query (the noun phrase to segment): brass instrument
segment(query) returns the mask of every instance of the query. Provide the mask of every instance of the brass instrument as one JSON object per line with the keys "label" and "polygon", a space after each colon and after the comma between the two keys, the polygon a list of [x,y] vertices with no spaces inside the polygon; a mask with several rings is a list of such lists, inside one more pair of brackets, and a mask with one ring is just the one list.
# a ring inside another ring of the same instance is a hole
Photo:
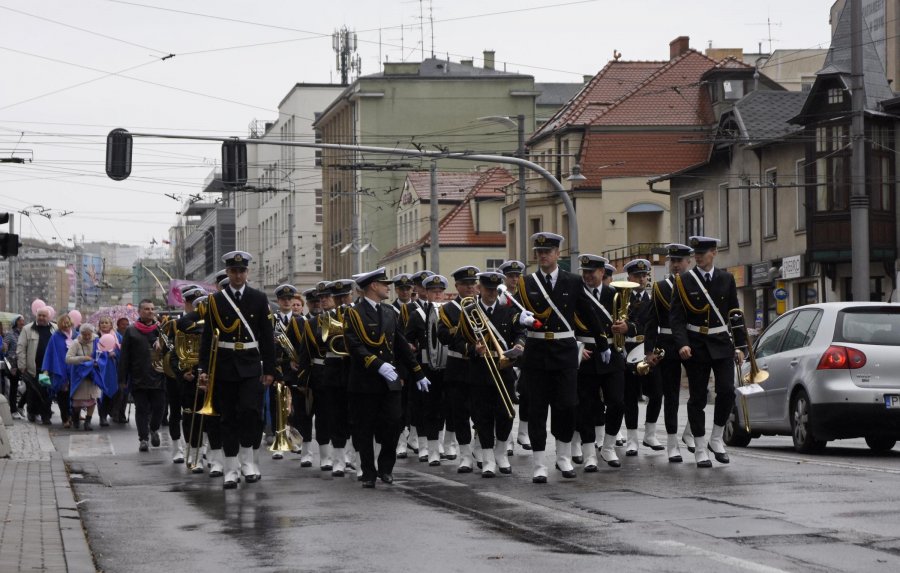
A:
{"label": "brass instrument", "polygon": [[[200,340],[202,335],[198,334],[191,334],[176,330],[175,337],[175,350],[178,361],[178,366],[181,371],[187,371],[197,366],[199,362]],[[202,320],[195,324],[202,324]]]}
{"label": "brass instrument", "polygon": [[[489,319],[484,313],[474,297],[467,297],[459,301],[462,311],[476,340],[487,348],[483,356],[507,414],[511,420],[514,416],[514,405],[499,370],[512,366],[512,362],[505,356],[503,348],[489,325]],[[499,357],[499,363],[494,359],[493,352]]]}
{"label": "brass instrument", "polygon": [[[630,305],[631,291],[642,286],[638,283],[627,281],[615,281],[610,283],[610,286],[616,289],[613,305],[613,321],[615,322],[627,320]],[[619,334],[613,333],[615,351],[623,352],[625,348],[625,344],[626,334]]]}
{"label": "brass instrument", "polygon": [[343,331],[343,323],[335,318],[328,312],[323,312],[318,318],[320,330],[320,336],[323,343],[327,345],[328,350],[333,353],[342,356],[350,356],[346,349],[341,349],[336,346],[338,341],[343,341],[344,336]]}
{"label": "brass instrument", "polygon": [[202,415],[217,416],[218,414],[215,410],[213,404],[213,396],[217,354],[219,335],[219,331],[217,327],[213,332],[210,355],[206,393],[203,407],[197,413]]}
{"label": "brass instrument", "polygon": [[[769,376],[768,372],[760,370],[756,361],[755,353],[747,332],[744,313],[740,308],[732,309],[728,312],[728,327],[734,341],[734,330],[739,329],[743,329],[747,340],[746,349],[746,354],[750,365],[749,371],[746,375],[742,375],[737,364],[736,366],[739,381],[742,386],[753,384],[760,384],[767,380]],[[741,394],[741,404],[744,421],[745,431],[750,433],[749,407],[748,407],[746,395]]]}
{"label": "brass instrument", "polygon": [[299,363],[299,358],[297,353],[287,334],[284,324],[277,317],[273,319],[275,323],[274,330],[275,340],[284,351],[292,363]]}
{"label": "brass instrument", "polygon": [[[637,363],[636,368],[636,373],[641,376],[648,375],[651,369],[651,365],[644,359]],[[665,349],[655,348],[654,347],[653,354],[659,358],[660,360],[664,358],[666,353]]]}
{"label": "brass instrument", "polygon": [[275,392],[276,407],[275,428],[275,438],[268,450],[272,452],[285,452],[292,451],[300,444],[295,444],[291,436],[290,429],[288,423],[292,407],[291,393],[287,385],[281,382],[276,382],[274,386]]}

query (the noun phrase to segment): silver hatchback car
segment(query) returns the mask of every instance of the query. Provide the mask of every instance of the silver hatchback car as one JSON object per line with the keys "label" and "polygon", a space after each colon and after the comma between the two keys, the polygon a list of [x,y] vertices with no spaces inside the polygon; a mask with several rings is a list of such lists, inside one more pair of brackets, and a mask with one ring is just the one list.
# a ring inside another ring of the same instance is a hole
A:
{"label": "silver hatchback car", "polygon": [[[752,439],[761,435],[792,435],[795,450],[804,453],[821,451],[829,440],[864,437],[869,447],[876,451],[889,451],[900,437],[900,305],[885,303],[851,303],[844,302],[807,305],[787,312],[772,323],[754,343],[757,370],[768,372],[768,379],[757,385],[738,386],[734,412],[726,427],[726,444],[745,447]],[[741,370],[745,375],[751,367],[746,360]]]}

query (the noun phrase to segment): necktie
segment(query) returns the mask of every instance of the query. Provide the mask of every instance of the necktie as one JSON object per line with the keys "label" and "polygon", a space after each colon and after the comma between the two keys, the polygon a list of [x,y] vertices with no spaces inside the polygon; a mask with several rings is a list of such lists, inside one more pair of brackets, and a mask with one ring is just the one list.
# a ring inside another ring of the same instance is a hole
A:
{"label": "necktie", "polygon": [[704,276],[706,285],[708,288],[711,284],[711,274],[707,272]]}
{"label": "necktie", "polygon": [[544,275],[545,279],[545,283],[548,289],[548,290],[552,290],[553,288],[552,278],[550,274],[546,274]]}
{"label": "necktie", "polygon": [[234,299],[236,303],[239,303],[241,299],[241,292],[239,291],[234,291]]}
{"label": "necktie", "polygon": [[596,287],[592,289],[592,293],[594,297],[594,298],[599,300],[599,291]]}
{"label": "necktie", "polygon": [[486,308],[486,313],[489,319],[490,318],[492,317],[493,306]]}

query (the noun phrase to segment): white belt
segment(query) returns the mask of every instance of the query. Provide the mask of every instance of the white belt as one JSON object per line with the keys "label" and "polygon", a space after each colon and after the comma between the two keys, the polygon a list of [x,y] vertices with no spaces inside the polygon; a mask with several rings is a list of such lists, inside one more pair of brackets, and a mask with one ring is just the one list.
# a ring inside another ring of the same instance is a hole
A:
{"label": "white belt", "polygon": [[705,335],[709,335],[723,333],[727,332],[727,327],[721,326],[711,328],[703,326],[698,326],[691,324],[687,324],[687,330]]}
{"label": "white belt", "polygon": [[313,358],[312,360],[312,364],[314,365],[318,365],[322,366],[325,364],[324,359],[320,358]]}
{"label": "white belt", "polygon": [[258,341],[248,342],[231,342],[219,341],[217,345],[219,349],[220,348],[236,350],[245,350],[258,348]]}
{"label": "white belt", "polygon": [[634,343],[638,344],[643,343],[644,339],[644,335],[638,335],[640,336],[632,337],[627,337],[625,340],[626,343]]}
{"label": "white belt", "polygon": [[468,356],[458,352],[450,350],[447,351],[447,356],[457,358],[457,359],[468,360],[469,358]]}
{"label": "white belt", "polygon": [[670,335],[674,333],[673,332],[671,328],[665,327],[659,327],[658,329],[658,333],[661,334],[666,334]]}
{"label": "white belt", "polygon": [[567,339],[575,337],[575,332],[571,331],[555,332],[543,332],[527,331],[527,337],[536,339],[555,340]]}
{"label": "white belt", "polygon": [[325,358],[335,358],[340,359],[345,358],[345,356],[332,352],[328,351],[325,356],[327,357]]}
{"label": "white belt", "polygon": [[580,336],[576,336],[576,341],[581,342],[587,344],[596,344],[596,341],[594,337]]}

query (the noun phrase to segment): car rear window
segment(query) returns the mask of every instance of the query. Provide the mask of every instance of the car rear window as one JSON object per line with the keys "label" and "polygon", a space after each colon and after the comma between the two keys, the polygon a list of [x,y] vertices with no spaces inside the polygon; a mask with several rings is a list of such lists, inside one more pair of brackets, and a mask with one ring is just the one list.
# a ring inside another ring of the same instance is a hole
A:
{"label": "car rear window", "polygon": [[840,311],[837,318],[834,338],[834,342],[843,342],[878,345],[900,345],[900,306],[868,307],[851,308]]}

